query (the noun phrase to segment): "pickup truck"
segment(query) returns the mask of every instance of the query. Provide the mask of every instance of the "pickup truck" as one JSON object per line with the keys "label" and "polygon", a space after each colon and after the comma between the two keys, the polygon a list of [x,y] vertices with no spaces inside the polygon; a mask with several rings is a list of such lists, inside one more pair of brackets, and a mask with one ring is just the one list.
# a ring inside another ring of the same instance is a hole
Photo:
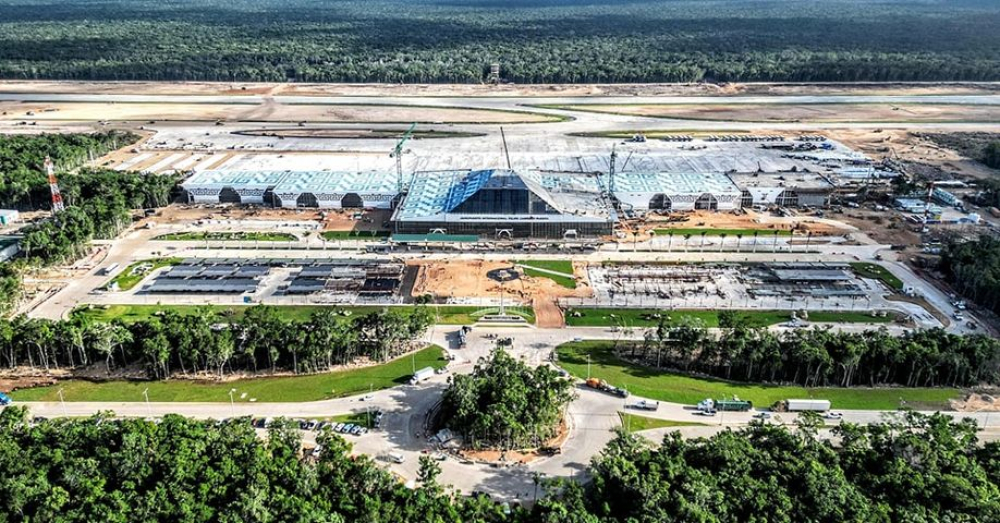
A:
{"label": "pickup truck", "polygon": [[650,411],[654,411],[658,410],[659,402],[655,402],[646,400],[641,400],[631,405],[634,409]]}

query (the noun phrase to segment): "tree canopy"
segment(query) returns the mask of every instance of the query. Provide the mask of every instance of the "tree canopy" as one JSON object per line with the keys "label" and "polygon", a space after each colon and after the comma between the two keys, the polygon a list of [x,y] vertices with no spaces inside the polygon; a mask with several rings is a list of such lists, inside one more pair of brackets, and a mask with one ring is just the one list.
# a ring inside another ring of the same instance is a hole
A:
{"label": "tree canopy", "polygon": [[546,364],[532,369],[502,349],[496,347],[487,360],[478,362],[471,374],[454,376],[453,381],[443,395],[440,416],[446,425],[462,434],[472,446],[508,449],[536,447],[556,434],[565,407],[572,398],[571,383]]}
{"label": "tree canopy", "polygon": [[807,417],[797,429],[761,424],[704,438],[685,440],[675,433],[666,435],[658,446],[623,431],[591,462],[587,486],[563,478],[547,482],[549,495],[532,508],[505,507],[486,496],[458,497],[438,483],[438,469],[430,459],[421,459],[419,488],[410,489],[366,455],[352,456],[351,445],[328,430],[317,435],[318,456],[302,452],[299,431],[280,420],[272,425],[265,439],[257,436],[248,419],[196,421],[171,414],[158,422],[135,419],[113,419],[108,415],[31,423],[22,407],[7,407],[0,414],[0,521],[114,522],[149,521],[226,522],[294,521],[299,522],[581,523],[764,522],[988,522],[1000,520],[1000,444],[978,442],[975,424],[937,415],[908,414],[868,426],[845,424],[833,429],[838,443],[817,436],[817,421]]}
{"label": "tree canopy", "polygon": [[731,81],[869,81],[1000,80],[1000,8],[990,0],[961,0],[913,2],[834,0],[825,1],[663,0],[475,0],[462,2],[431,0],[313,0],[193,1],[113,0],[101,2],[53,2],[46,0],[2,0],[0,6],[0,77],[18,79],[356,82],[477,83],[486,80],[491,62],[499,63],[502,79],[518,83],[597,83]]}
{"label": "tree canopy", "polygon": [[169,310],[151,319],[132,322],[90,322],[80,316],[57,321],[22,316],[0,319],[0,362],[7,367],[27,366],[53,369],[103,363],[109,372],[113,367],[141,365],[151,378],[166,378],[176,374],[211,373],[221,376],[231,372],[290,371],[297,374],[322,371],[366,357],[375,361],[387,361],[410,348],[410,343],[431,324],[432,316],[423,306],[406,316],[387,308],[364,315],[344,317],[333,307],[317,310],[305,323],[283,321],[272,306],[259,305],[249,309],[242,320],[237,321],[226,315],[205,310],[192,315],[185,315]]}
{"label": "tree canopy", "polygon": [[995,312],[1000,312],[1000,239],[990,235],[983,235],[978,240],[953,243],[947,245],[942,253],[940,268],[952,286],[960,293],[978,304]]}
{"label": "tree canopy", "polygon": [[649,331],[643,342],[629,344],[619,350],[626,358],[660,368],[665,367],[706,374],[725,379],[735,379],[750,382],[793,383],[809,387],[836,386],[872,386],[901,385],[910,387],[973,386],[982,383],[1000,384],[1000,341],[987,335],[955,335],[940,329],[911,331],[899,336],[892,335],[885,329],[851,332],[820,328],[798,329],[777,333],[765,328],[748,327],[739,314],[727,314],[720,318],[721,332],[715,335],[696,319],[671,328],[662,321],[656,329]]}

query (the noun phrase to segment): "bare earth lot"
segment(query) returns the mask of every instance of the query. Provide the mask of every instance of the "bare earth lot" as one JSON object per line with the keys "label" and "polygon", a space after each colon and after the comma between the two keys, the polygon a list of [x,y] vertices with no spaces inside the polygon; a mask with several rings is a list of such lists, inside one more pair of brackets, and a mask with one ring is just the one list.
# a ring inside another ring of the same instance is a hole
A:
{"label": "bare earth lot", "polygon": [[560,106],[564,109],[637,116],[691,120],[713,120],[735,122],[804,122],[829,123],[872,122],[1000,122],[1000,107],[981,105],[936,104],[917,104],[913,103],[889,104],[866,103],[862,104],[741,104],[737,105],[711,104],[696,106],[688,104],[611,105],[597,104]]}

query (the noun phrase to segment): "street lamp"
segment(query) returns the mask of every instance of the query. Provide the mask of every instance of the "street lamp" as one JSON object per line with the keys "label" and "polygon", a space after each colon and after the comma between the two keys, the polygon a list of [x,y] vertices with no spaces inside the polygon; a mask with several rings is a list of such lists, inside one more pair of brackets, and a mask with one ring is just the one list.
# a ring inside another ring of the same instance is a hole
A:
{"label": "street lamp", "polygon": [[151,407],[150,405],[148,393],[149,389],[147,387],[143,392],[143,394],[147,408],[147,416],[151,418],[152,416]]}
{"label": "street lamp", "polygon": [[229,392],[229,394],[231,402],[231,406],[232,416],[236,418],[235,407],[234,394],[236,393],[237,389],[233,388],[231,388]]}
{"label": "street lamp", "polygon": [[64,389],[59,387],[58,392],[63,412],[64,417],[68,417],[63,393]]}

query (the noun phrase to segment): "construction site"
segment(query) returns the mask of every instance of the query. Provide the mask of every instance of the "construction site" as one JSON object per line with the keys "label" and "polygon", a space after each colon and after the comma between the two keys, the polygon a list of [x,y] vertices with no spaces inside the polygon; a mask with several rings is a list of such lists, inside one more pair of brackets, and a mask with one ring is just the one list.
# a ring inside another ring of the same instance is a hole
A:
{"label": "construction site", "polygon": [[[7,113],[0,126],[26,132],[124,128],[142,135],[142,140],[93,160],[93,165],[117,170],[177,174],[181,189],[174,205],[138,219],[130,237],[85,261],[79,270],[105,269],[62,288],[46,278],[31,306],[43,316],[62,315],[75,304],[408,304],[427,299],[439,305],[528,307],[539,311],[540,324],[560,326],[567,307],[698,309],[891,311],[920,323],[953,324],[943,300],[925,299],[935,291],[913,280],[901,290],[859,275],[846,264],[898,260],[891,248],[916,242],[924,225],[988,226],[991,217],[957,205],[962,192],[944,183],[928,194],[904,195],[893,208],[862,208],[854,203],[859,194],[887,193],[909,165],[883,150],[899,138],[891,128],[864,130],[835,123],[723,121],[679,118],[714,100],[693,98],[569,96],[449,97],[354,97],[318,92],[285,99],[280,93],[232,89],[209,98],[141,91],[136,94],[31,95],[15,90],[2,100]],[[137,269],[135,286],[116,288],[113,279]],[[756,99],[726,111],[760,112],[763,102]],[[937,302],[934,308],[886,299],[904,293],[909,300]],[[489,278],[495,270],[517,275],[506,282]],[[942,96],[939,105],[960,103],[968,96]],[[893,94],[853,97],[874,104]],[[930,121],[914,125],[937,129],[948,124]]]}

